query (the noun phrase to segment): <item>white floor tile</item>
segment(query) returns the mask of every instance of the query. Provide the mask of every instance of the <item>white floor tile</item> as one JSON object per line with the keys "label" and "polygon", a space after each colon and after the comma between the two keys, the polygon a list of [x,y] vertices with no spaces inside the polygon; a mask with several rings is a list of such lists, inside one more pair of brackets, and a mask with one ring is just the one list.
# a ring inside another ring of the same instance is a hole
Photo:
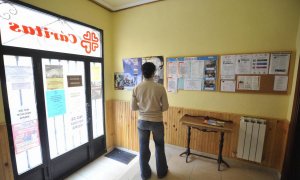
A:
{"label": "white floor tile", "polygon": [[[169,168],[169,171],[166,177],[160,180],[234,180],[278,180],[274,171],[270,170],[266,170],[266,168],[259,167],[248,163],[230,159],[226,159],[226,160],[232,168],[227,168],[226,166],[222,166],[222,171],[217,170],[217,161],[195,156],[190,157],[191,162],[187,163],[185,161],[185,157],[181,157],[178,155],[185,151],[185,148],[172,145],[166,145],[166,155]],[[141,180],[139,166],[139,157],[134,158],[128,165],[119,162],[102,156],[90,164],[75,173],[66,179],[69,180]],[[155,146],[152,140],[150,144],[151,155],[150,164],[152,171],[152,175],[150,180],[158,180],[156,172],[155,151]],[[128,151],[132,153],[139,154],[136,152]]]}

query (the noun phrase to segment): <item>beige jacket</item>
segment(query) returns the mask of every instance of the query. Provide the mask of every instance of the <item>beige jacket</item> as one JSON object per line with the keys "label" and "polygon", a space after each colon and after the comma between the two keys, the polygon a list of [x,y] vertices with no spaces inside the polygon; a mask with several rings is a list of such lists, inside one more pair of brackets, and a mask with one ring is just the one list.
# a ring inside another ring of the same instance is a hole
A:
{"label": "beige jacket", "polygon": [[132,94],[131,107],[133,111],[139,110],[139,119],[142,120],[157,122],[161,122],[163,119],[162,112],[167,110],[169,107],[167,96],[165,88],[161,85],[157,83],[154,82],[153,79],[146,79],[141,83],[135,87]]}

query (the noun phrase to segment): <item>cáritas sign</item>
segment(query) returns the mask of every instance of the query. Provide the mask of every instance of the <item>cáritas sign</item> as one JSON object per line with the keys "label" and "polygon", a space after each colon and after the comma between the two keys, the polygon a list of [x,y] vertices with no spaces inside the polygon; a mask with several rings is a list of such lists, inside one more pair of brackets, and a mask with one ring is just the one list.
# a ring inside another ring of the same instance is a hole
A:
{"label": "c\u00e1ritas sign", "polygon": [[7,1],[0,0],[0,17],[1,39],[3,46],[9,46],[27,48],[74,54],[96,57],[102,57],[102,51],[101,32],[95,29],[57,17],[17,4]]}

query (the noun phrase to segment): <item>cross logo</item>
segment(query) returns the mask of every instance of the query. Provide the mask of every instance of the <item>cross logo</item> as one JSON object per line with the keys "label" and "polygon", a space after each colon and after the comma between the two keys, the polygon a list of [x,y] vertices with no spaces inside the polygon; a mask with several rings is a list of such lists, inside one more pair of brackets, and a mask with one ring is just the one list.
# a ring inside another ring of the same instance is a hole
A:
{"label": "cross logo", "polygon": [[93,51],[94,51],[99,47],[98,43],[99,39],[94,32],[87,31],[83,36],[84,40],[81,41],[81,45],[84,49],[85,48],[86,53],[90,54],[92,50]]}

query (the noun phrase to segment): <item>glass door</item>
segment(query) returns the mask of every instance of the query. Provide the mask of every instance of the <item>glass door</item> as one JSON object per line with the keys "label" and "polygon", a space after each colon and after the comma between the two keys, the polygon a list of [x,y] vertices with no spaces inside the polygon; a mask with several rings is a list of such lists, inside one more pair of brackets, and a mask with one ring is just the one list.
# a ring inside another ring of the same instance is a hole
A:
{"label": "glass door", "polygon": [[92,134],[90,135],[91,151],[91,155],[95,158],[105,153],[106,149],[105,133],[104,106],[104,96],[103,92],[104,92],[103,72],[103,68],[102,63],[98,62],[91,62],[88,64],[90,71],[90,89],[91,99],[89,100],[91,105],[92,123]]}
{"label": "glass door", "polygon": [[101,63],[93,62],[90,63],[91,91],[91,99],[92,109],[93,135],[93,139],[95,139],[104,135],[104,126],[103,99],[103,89],[102,70]]}
{"label": "glass door", "polygon": [[52,59],[42,59],[44,93],[46,110],[46,116],[48,137],[51,160],[75,148],[88,142],[88,131],[87,120],[86,99],[85,76],[84,62],[79,61],[75,61]]}
{"label": "glass door", "polygon": [[104,113],[103,74],[103,67],[101,62],[88,62],[80,61],[8,55],[3,55],[4,64],[6,92],[7,107],[5,111],[9,112],[8,121],[9,134],[12,139],[10,143],[14,146],[11,151],[14,168],[15,179],[29,180],[30,179],[61,179],[106,152],[105,137]]}
{"label": "glass door", "polygon": [[11,126],[12,138],[13,136],[14,154],[12,160],[16,167],[16,173],[19,177],[33,169],[36,168],[35,174],[33,173],[27,176],[34,178],[44,177],[42,168],[37,168],[38,166],[43,164],[39,125],[39,118],[37,112],[36,93],[33,72],[33,65],[31,57],[5,55],[3,57],[6,81],[8,105],[9,106],[10,122],[8,122],[8,127]]}

